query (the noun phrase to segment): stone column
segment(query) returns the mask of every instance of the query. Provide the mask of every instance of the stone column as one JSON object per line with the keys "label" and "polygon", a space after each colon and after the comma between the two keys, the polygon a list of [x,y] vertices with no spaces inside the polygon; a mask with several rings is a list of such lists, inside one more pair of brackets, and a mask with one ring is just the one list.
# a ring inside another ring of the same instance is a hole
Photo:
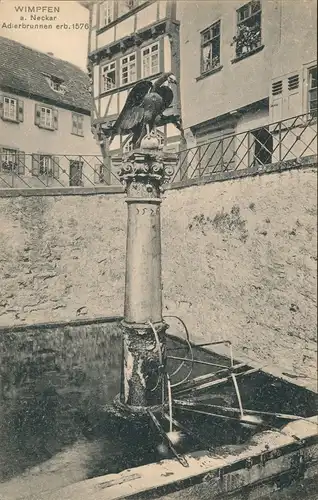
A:
{"label": "stone column", "polygon": [[123,160],[120,173],[120,177],[126,189],[128,210],[126,260],[125,299],[123,329],[123,357],[120,401],[125,405],[142,408],[161,404],[163,389],[160,376],[164,371],[166,359],[165,334],[167,326],[164,322],[162,316],[161,248],[160,212],[162,184],[172,176],[176,162],[175,155],[160,151],[157,138],[147,141],[154,149],[142,149],[133,152]]}

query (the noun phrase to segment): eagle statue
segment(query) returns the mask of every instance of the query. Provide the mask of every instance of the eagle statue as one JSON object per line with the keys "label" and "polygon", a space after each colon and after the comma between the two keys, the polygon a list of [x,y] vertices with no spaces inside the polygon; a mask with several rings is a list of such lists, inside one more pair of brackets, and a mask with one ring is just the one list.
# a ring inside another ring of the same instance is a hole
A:
{"label": "eagle statue", "polygon": [[146,135],[149,137],[152,131],[155,132],[157,126],[162,118],[163,113],[172,103],[174,94],[169,85],[178,83],[176,78],[172,72],[168,72],[159,77],[154,83],[147,81],[141,81],[134,86],[129,93],[125,104],[115,123],[112,128],[110,138],[110,144],[116,135],[121,135],[132,134],[132,144],[134,149],[140,147],[141,141]]}

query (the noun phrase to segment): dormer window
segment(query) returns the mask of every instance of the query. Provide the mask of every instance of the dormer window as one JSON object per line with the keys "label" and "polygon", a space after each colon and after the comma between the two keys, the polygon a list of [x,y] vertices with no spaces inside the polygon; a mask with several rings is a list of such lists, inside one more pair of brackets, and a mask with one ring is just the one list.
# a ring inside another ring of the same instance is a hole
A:
{"label": "dormer window", "polygon": [[62,80],[54,79],[56,78],[51,78],[50,81],[50,86],[54,91],[59,93],[64,94],[66,90],[66,86],[64,84]]}
{"label": "dormer window", "polygon": [[52,89],[53,90],[58,92],[61,91],[61,83],[57,81],[51,80],[50,83],[50,85]]}
{"label": "dormer window", "polygon": [[64,94],[66,90],[66,87],[64,83],[63,79],[60,78],[52,75],[48,75],[43,73],[49,85],[52,90],[61,94]]}

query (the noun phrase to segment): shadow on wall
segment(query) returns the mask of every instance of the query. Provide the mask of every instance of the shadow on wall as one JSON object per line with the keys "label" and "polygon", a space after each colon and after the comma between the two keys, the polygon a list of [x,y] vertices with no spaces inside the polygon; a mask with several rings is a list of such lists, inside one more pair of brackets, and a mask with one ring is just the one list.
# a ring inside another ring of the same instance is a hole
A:
{"label": "shadow on wall", "polygon": [[1,385],[0,412],[0,481],[15,476],[27,468],[34,466],[46,460],[81,438],[89,437],[92,432],[101,432],[105,420],[100,417],[103,406],[112,400],[119,391],[121,354],[121,342],[118,320],[109,323],[71,326],[39,326],[3,331],[0,337]]}

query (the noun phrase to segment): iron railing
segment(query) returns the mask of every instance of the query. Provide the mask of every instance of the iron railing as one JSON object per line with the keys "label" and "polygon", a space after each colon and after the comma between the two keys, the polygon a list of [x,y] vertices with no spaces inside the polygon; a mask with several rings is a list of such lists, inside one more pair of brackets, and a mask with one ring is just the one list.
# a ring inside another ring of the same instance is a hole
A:
{"label": "iron railing", "polygon": [[[177,165],[171,183],[178,183],[194,179],[213,179],[221,173],[240,170],[248,173],[267,165],[301,158],[317,154],[317,125],[316,116],[305,114],[235,134],[220,136],[216,139],[176,153],[177,157]],[[119,160],[115,158],[104,161],[102,156],[94,155],[77,156],[73,155],[47,155],[18,153],[10,149],[1,149],[0,154],[0,189],[6,188],[88,187],[119,186],[120,181],[118,176]]]}
{"label": "iron railing", "polygon": [[112,168],[111,162],[104,162],[102,156],[96,155],[48,155],[19,153],[12,150],[2,150],[5,152],[0,153],[0,189],[17,188],[29,189],[36,188],[44,188],[57,187],[61,188],[72,187],[95,187],[120,185],[120,181],[116,172],[118,169]]}
{"label": "iron railing", "polygon": [[248,172],[263,166],[296,159],[317,154],[317,122],[316,117],[305,114],[239,133],[221,136],[216,139],[179,152],[178,166],[173,177],[172,182],[198,178],[212,178],[222,172],[241,170]]}

